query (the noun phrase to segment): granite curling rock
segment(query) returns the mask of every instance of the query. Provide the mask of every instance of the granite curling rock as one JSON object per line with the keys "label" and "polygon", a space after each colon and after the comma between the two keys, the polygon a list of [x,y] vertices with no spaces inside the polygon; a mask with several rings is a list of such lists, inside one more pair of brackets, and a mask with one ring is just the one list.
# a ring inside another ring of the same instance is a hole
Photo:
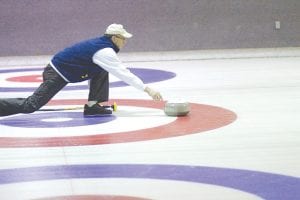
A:
{"label": "granite curling rock", "polygon": [[165,103],[164,110],[165,114],[169,116],[186,116],[190,111],[190,106],[188,102],[182,101],[175,102],[173,101],[168,101]]}

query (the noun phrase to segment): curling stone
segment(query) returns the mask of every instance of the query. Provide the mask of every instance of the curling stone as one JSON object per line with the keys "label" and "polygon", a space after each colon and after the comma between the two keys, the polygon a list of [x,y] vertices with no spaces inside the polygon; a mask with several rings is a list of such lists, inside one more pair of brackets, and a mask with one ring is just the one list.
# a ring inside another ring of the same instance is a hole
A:
{"label": "curling stone", "polygon": [[188,102],[181,101],[177,102],[168,101],[165,103],[164,110],[165,114],[169,116],[183,116],[187,115],[190,111],[190,107]]}

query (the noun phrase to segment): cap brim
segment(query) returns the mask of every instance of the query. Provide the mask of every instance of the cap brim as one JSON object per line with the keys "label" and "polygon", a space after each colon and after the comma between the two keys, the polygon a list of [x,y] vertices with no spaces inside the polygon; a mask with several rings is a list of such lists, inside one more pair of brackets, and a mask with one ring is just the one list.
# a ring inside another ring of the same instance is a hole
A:
{"label": "cap brim", "polygon": [[133,35],[127,32],[121,35],[125,38],[131,38]]}

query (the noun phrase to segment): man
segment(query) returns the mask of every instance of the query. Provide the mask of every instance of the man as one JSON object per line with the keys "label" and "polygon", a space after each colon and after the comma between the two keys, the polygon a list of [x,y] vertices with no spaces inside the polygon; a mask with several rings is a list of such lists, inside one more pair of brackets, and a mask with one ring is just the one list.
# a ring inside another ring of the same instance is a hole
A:
{"label": "man", "polygon": [[69,83],[81,82],[89,79],[89,92],[88,101],[84,108],[84,116],[101,116],[111,114],[111,110],[104,107],[100,103],[108,101],[109,91],[109,72],[121,80],[134,87],[149,94],[155,100],[162,100],[161,94],[145,85],[142,80],[128,70],[118,58],[117,54],[121,48],[125,45],[126,39],[131,38],[132,34],[128,33],[121,24],[110,24],[107,28],[103,36],[87,40],[76,44],[56,54],[44,70],[43,75],[43,82],[32,95],[26,98],[10,98],[0,99],[0,116],[5,116],[20,113],[31,113],[38,110],[48,102],[65,86]]}

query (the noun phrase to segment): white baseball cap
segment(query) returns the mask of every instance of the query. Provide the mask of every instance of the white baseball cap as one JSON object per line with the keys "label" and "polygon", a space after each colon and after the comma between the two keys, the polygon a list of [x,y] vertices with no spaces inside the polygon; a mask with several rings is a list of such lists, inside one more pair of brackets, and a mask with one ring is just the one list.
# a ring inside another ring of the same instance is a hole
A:
{"label": "white baseball cap", "polygon": [[132,36],[133,35],[129,33],[124,29],[123,25],[119,24],[114,24],[116,23],[109,25],[106,30],[105,33],[105,34],[112,35],[120,35],[124,37],[125,38],[131,38]]}

